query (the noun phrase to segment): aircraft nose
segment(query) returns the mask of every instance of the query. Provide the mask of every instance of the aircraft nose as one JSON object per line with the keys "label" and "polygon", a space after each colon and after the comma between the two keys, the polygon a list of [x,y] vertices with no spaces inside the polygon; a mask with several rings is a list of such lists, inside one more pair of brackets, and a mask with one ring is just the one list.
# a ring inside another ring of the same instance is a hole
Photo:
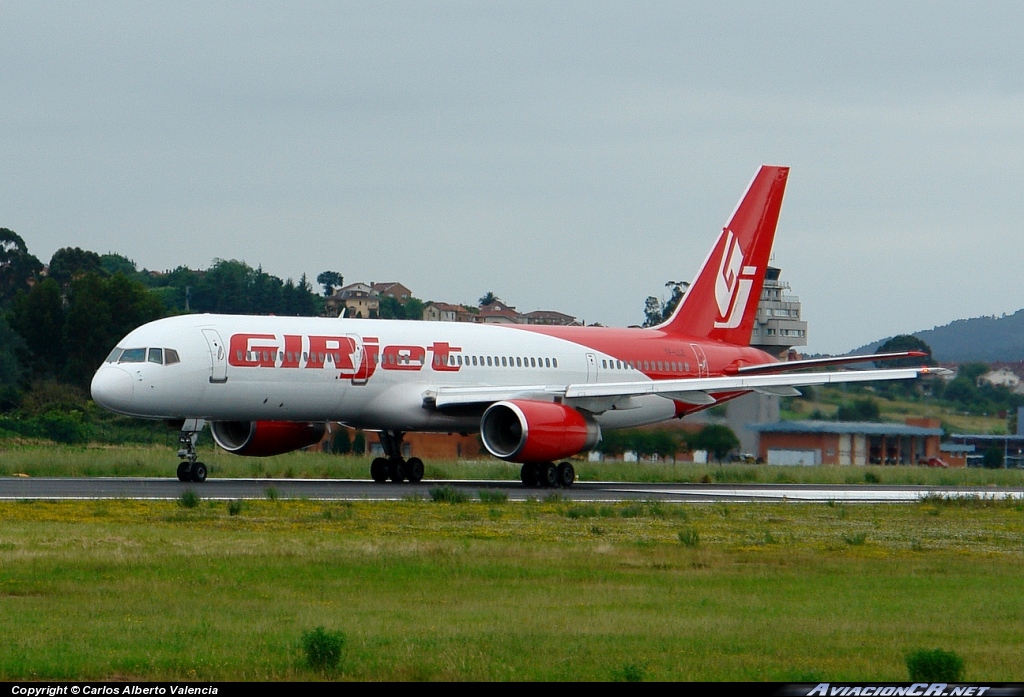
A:
{"label": "aircraft nose", "polygon": [[91,385],[91,394],[94,401],[101,406],[112,411],[122,412],[127,410],[131,403],[133,395],[133,379],[126,371],[110,365],[101,367],[94,376]]}

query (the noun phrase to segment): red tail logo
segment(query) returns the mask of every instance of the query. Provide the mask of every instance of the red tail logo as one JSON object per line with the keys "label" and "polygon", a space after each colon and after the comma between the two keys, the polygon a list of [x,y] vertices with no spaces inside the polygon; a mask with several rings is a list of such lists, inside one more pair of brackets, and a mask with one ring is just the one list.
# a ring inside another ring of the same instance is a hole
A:
{"label": "red tail logo", "polygon": [[758,271],[756,266],[744,266],[744,254],[738,240],[731,230],[727,230],[726,251],[722,257],[715,288],[715,295],[719,312],[719,319],[713,324],[717,328],[736,328],[740,322]]}

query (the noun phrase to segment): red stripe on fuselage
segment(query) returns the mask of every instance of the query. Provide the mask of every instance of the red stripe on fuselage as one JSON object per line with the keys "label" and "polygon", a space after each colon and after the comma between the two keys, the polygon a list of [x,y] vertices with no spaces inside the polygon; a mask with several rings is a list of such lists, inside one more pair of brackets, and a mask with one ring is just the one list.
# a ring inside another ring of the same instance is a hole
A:
{"label": "red stripe on fuselage", "polygon": [[[699,347],[707,364],[707,377],[730,375],[743,366],[777,363],[777,359],[758,349],[672,334],[657,329],[630,329],[599,327],[573,327],[538,325],[503,325],[509,328],[541,334],[571,342],[626,362],[653,380],[695,377],[704,377],[697,366],[700,359],[693,347]],[[668,368],[673,364],[684,363],[684,370]],[[652,367],[660,362],[663,368]]]}

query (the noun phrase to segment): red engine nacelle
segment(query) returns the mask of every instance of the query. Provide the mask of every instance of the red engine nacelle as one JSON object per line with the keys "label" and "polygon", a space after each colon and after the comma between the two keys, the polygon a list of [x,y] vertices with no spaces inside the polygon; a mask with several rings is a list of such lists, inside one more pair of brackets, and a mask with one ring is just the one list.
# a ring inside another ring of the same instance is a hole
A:
{"label": "red engine nacelle", "polygon": [[484,446],[495,457],[514,462],[546,462],[568,457],[597,444],[600,439],[600,427],[592,417],[562,404],[525,400],[510,400],[495,403],[486,410],[481,420],[481,435]]}
{"label": "red engine nacelle", "polygon": [[261,457],[283,454],[318,443],[324,436],[327,426],[322,423],[271,421],[244,422],[240,421],[219,421],[211,423],[211,432],[216,443],[226,451],[238,455]]}

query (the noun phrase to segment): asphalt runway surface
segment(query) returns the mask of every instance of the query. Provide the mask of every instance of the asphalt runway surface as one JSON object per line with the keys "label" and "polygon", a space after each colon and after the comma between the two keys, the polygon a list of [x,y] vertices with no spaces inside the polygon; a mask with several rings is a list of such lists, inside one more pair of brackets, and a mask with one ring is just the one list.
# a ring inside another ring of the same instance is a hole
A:
{"label": "asphalt runway surface", "polygon": [[209,479],[201,484],[183,483],[171,478],[133,478],[107,477],[85,478],[44,478],[0,477],[0,500],[125,499],[176,500],[188,489],[204,498],[226,500],[276,497],[281,499],[300,498],[315,500],[400,500],[407,497],[430,498],[431,488],[448,485],[464,491],[474,499],[481,490],[505,491],[510,501],[543,499],[555,493],[567,500],[601,502],[644,500],[679,502],[836,501],[868,503],[917,501],[926,496],[1008,498],[1024,498],[1024,488],[856,485],[684,484],[661,484],[614,482],[578,482],[568,489],[525,488],[518,480],[435,480],[412,484],[376,483],[366,480],[306,479]]}

